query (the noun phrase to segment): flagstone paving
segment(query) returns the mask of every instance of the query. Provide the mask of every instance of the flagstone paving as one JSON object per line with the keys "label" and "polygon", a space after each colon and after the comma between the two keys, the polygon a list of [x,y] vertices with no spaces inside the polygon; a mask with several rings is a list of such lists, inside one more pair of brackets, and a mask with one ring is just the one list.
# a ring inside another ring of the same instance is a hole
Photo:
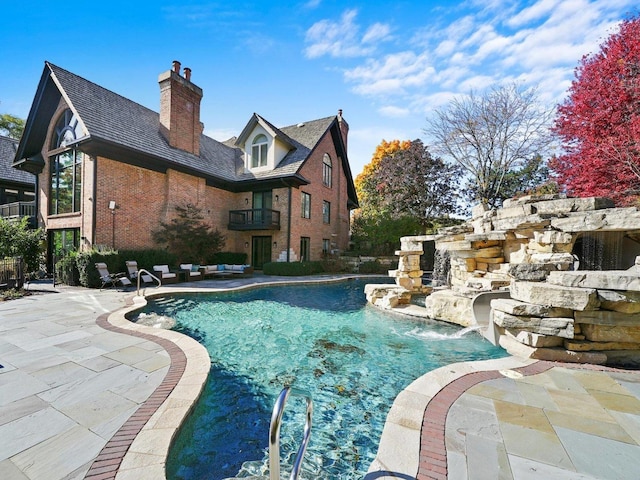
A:
{"label": "flagstone paving", "polygon": [[[171,438],[201,388],[209,367],[206,351],[195,342],[176,333],[129,324],[122,313],[132,309],[133,292],[100,291],[58,286],[57,291],[0,303],[0,480],[153,479],[164,478],[164,460]],[[636,479],[640,470],[640,372],[593,366],[530,361],[508,357],[496,360],[449,365],[420,377],[398,396],[388,416],[378,454],[366,479],[555,479]],[[176,286],[171,289],[231,288],[271,280],[258,276],[251,279],[201,282]]]}

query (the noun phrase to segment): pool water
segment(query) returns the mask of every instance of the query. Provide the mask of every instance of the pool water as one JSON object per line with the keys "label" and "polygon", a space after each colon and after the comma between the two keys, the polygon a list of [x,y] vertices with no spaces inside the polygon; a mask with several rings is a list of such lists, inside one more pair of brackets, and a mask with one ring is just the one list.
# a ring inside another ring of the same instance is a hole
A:
{"label": "pool water", "polygon": [[[264,287],[226,294],[188,294],[159,298],[149,303],[139,316],[156,315],[175,318],[176,330],[192,336],[206,347],[211,357],[211,371],[203,394],[192,414],[179,431],[168,460],[166,477],[173,480],[226,478],[268,474],[268,433],[272,406],[284,385],[293,385],[311,392],[314,404],[312,435],[303,464],[301,479],[354,479],[363,477],[374,458],[387,414],[396,396],[415,379],[429,371],[449,363],[501,357],[505,352],[486,341],[476,331],[461,335],[461,328],[438,322],[417,320],[380,311],[366,303],[363,291],[365,282],[358,280],[332,284]],[[288,475],[302,437],[306,401],[300,397],[290,397],[285,410],[281,433],[282,473]]]}

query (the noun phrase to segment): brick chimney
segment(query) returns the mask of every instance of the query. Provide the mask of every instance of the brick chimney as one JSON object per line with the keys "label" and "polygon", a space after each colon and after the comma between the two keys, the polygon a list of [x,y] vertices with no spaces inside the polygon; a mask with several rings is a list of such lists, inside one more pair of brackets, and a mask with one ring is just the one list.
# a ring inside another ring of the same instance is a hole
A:
{"label": "brick chimney", "polygon": [[184,150],[196,155],[200,154],[200,139],[203,129],[203,125],[200,121],[200,104],[203,94],[202,89],[191,82],[191,69],[184,68],[184,77],[180,75],[180,62],[174,60],[172,69],[159,75],[160,97],[160,131],[172,147]]}
{"label": "brick chimney", "polygon": [[346,150],[347,146],[349,127],[348,123],[344,120],[343,115],[343,110],[339,108],[337,117],[339,124],[340,130],[342,135],[345,148]]}

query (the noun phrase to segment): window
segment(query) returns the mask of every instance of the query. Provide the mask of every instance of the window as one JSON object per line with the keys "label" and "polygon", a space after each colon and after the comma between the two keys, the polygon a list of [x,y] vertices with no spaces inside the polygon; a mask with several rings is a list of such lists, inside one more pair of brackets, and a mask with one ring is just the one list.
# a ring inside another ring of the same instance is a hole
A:
{"label": "window", "polygon": [[268,143],[267,138],[264,134],[260,134],[255,137],[252,144],[252,152],[251,167],[253,168],[265,166],[267,165],[267,155]]}
{"label": "window", "polygon": [[310,204],[311,202],[311,195],[307,193],[303,192],[301,194],[301,217],[309,219],[310,217],[311,208]]}
{"label": "window", "polygon": [[80,201],[82,182],[82,153],[74,148],[66,147],[82,136],[81,127],[76,116],[70,110],[66,110],[61,116],[55,128],[51,146],[50,169],[50,192],[49,213],[53,215],[80,211]]}
{"label": "window", "polygon": [[332,165],[330,156],[326,152],[323,157],[323,185],[330,187],[332,186]]}
{"label": "window", "polygon": [[253,223],[257,225],[268,225],[272,223],[272,191],[265,191],[261,192],[253,192],[253,201],[252,206],[253,212]]}
{"label": "window", "polygon": [[330,222],[330,202],[326,201],[323,201],[323,223],[329,224]]}
{"label": "window", "polygon": [[322,242],[322,250],[323,254],[328,254],[330,251],[330,240],[328,239],[323,239]]}
{"label": "window", "polygon": [[64,257],[70,252],[79,250],[80,231],[77,227],[73,229],[62,229],[49,231],[49,243],[50,241],[49,251],[53,253],[57,259]]}
{"label": "window", "polygon": [[300,261],[309,261],[310,259],[310,238],[308,237],[301,237],[300,242]]}

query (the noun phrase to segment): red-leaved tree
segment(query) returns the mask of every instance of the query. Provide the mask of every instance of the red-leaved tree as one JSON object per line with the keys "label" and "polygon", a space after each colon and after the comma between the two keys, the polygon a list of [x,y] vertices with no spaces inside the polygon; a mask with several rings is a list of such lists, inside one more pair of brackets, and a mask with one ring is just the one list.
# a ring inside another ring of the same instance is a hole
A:
{"label": "red-leaved tree", "polygon": [[608,196],[620,205],[632,203],[640,197],[640,17],[636,16],[623,21],[618,32],[613,34],[602,44],[598,53],[584,56],[575,72],[575,77],[569,90],[569,96],[558,108],[554,129],[561,139],[564,153],[550,162],[550,167],[556,172],[558,182],[573,196]]}

